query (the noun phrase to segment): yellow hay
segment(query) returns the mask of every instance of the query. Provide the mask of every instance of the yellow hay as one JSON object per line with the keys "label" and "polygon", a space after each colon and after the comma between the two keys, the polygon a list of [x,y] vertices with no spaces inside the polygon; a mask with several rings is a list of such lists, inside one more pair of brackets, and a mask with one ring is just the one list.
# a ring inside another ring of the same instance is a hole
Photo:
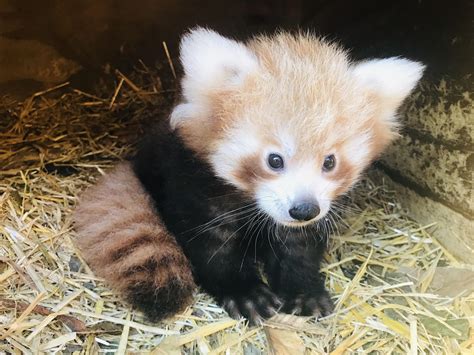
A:
{"label": "yellow hay", "polygon": [[169,91],[162,87],[159,72],[142,64],[132,73],[115,72],[113,85],[104,84],[91,94],[72,88],[67,83],[39,93],[21,103],[6,97],[0,100],[0,320],[0,353],[32,353],[61,351],[65,353],[117,353],[150,352],[155,354],[206,353],[259,354],[300,352],[341,354],[353,351],[384,353],[474,353],[474,342],[470,330],[474,320],[474,299],[471,285],[466,285],[453,296],[448,296],[449,276],[443,284],[444,289],[433,289],[440,272],[465,273],[467,281],[473,270],[459,262],[430,235],[435,225],[420,226],[405,215],[394,195],[384,187],[365,179],[354,191],[347,204],[351,210],[344,217],[345,224],[333,235],[322,271],[336,303],[335,313],[322,320],[279,315],[258,328],[249,328],[244,321],[233,321],[208,295],[197,293],[192,307],[172,319],[156,324],[149,324],[140,313],[133,310],[105,286],[104,282],[93,275],[72,243],[71,212],[79,193],[119,160],[131,154],[136,140],[146,131],[144,127],[166,116],[170,103]]}

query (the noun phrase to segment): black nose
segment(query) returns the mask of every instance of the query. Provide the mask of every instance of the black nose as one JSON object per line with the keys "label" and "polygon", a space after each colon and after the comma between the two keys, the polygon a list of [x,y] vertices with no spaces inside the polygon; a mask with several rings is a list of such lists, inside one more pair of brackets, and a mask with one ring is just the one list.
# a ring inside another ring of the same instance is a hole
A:
{"label": "black nose", "polygon": [[296,220],[303,221],[308,221],[314,218],[320,213],[320,209],[318,204],[313,202],[305,202],[303,203],[295,204],[289,211],[290,216]]}

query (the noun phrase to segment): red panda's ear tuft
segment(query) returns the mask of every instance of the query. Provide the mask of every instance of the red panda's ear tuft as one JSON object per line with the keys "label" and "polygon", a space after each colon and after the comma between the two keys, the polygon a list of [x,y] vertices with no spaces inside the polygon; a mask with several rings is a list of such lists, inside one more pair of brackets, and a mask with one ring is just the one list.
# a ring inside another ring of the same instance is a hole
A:
{"label": "red panda's ear tuft", "polygon": [[353,72],[356,78],[363,90],[367,90],[371,95],[376,97],[384,107],[382,109],[387,113],[394,114],[397,109],[403,101],[410,93],[416,85],[422,76],[425,66],[419,62],[411,61],[403,58],[393,57],[391,58],[370,60],[357,63],[353,66]]}
{"label": "red panda's ear tuft", "polygon": [[398,136],[398,130],[399,124],[397,120],[396,112],[403,101],[410,93],[414,88],[422,76],[425,66],[419,62],[411,61],[403,58],[393,57],[391,58],[370,60],[357,63],[352,66],[352,71],[361,90],[365,92],[375,106],[376,112],[373,123],[374,133],[374,152],[377,156],[392,140]]}
{"label": "red panda's ear tuft", "polygon": [[242,84],[247,75],[257,69],[258,63],[256,56],[242,43],[226,38],[211,30],[198,27],[184,35],[180,44],[180,58],[184,71],[184,76],[181,83],[184,102],[176,107],[171,116],[171,127],[176,127],[184,120],[191,118],[190,114],[202,116],[208,114],[209,106],[208,98],[211,94],[237,87]]}

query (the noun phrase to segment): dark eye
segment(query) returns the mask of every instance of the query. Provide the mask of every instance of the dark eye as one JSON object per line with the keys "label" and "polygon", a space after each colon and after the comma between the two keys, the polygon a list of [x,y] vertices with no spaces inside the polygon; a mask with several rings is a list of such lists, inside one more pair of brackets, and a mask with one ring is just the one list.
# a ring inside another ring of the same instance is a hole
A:
{"label": "dark eye", "polygon": [[325,157],[323,165],[323,170],[327,172],[333,170],[336,164],[335,156],[332,154]]}
{"label": "dark eye", "polygon": [[268,157],[268,165],[274,170],[279,170],[283,169],[284,165],[284,163],[283,159],[280,155],[273,153],[271,153]]}

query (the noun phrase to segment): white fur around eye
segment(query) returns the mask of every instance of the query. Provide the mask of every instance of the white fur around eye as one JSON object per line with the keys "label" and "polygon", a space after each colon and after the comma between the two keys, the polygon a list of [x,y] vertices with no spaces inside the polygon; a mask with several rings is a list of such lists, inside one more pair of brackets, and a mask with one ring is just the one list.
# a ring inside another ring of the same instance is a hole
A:
{"label": "white fur around eye", "polygon": [[298,166],[292,168],[282,174],[276,179],[261,182],[257,187],[256,193],[256,197],[259,207],[275,220],[283,224],[294,223],[288,212],[295,202],[303,199],[314,200],[318,202],[321,211],[317,219],[321,219],[326,215],[330,208],[331,200],[330,194],[338,187],[337,183],[323,177],[318,169],[314,169],[314,162],[307,162],[309,163]]}
{"label": "white fur around eye", "polygon": [[252,155],[259,151],[260,146],[260,142],[258,138],[251,134],[248,133],[253,131],[249,128],[244,126],[239,129],[236,129],[229,131],[229,137],[218,145],[215,152],[210,157],[211,164],[217,176],[218,176],[231,183],[237,187],[244,188],[239,181],[234,178],[234,173],[239,167],[240,162],[244,157]]}

